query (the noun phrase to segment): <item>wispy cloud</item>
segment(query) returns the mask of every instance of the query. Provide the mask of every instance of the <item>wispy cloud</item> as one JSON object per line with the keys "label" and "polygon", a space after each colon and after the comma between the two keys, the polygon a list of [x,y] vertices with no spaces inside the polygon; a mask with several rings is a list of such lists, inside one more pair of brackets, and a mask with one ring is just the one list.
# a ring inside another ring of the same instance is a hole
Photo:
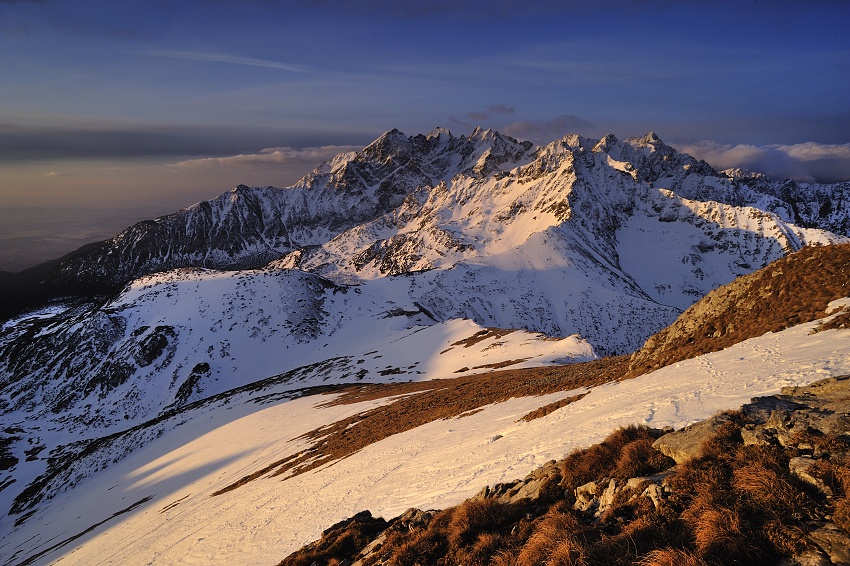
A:
{"label": "wispy cloud", "polygon": [[153,50],[145,51],[147,55],[166,58],[217,63],[223,63],[268,68],[300,73],[306,73],[317,72],[317,69],[307,66],[285,62],[219,53],[187,51]]}
{"label": "wispy cloud", "polygon": [[523,121],[515,122],[503,128],[503,132],[519,139],[527,139],[539,143],[547,143],[555,139],[560,138],[569,133],[579,133],[593,127],[592,123],[574,115],[564,114],[548,120],[538,121]]}
{"label": "wispy cloud", "polygon": [[811,142],[789,145],[767,145],[761,146],[742,144],[735,145],[718,143],[713,141],[701,141],[677,145],[678,149],[706,161],[716,168],[723,169],[736,167],[759,172],[778,179],[788,178],[800,181],[836,182],[850,180],[850,144],[822,144]]}
{"label": "wispy cloud", "polygon": [[507,106],[503,104],[496,104],[492,105],[488,105],[484,111],[476,112],[471,112],[466,115],[469,120],[476,121],[481,121],[486,120],[497,115],[511,115],[515,113],[515,108]]}
{"label": "wispy cloud", "polygon": [[67,173],[56,171],[50,171],[46,173],[45,172],[44,176],[49,177],[58,177],[65,176],[68,174]]}
{"label": "wispy cloud", "polygon": [[507,105],[499,103],[486,106],[482,111],[473,111],[466,114],[464,118],[457,118],[455,115],[448,118],[449,124],[467,129],[471,129],[475,126],[493,126],[491,120],[497,120],[506,116],[510,116],[516,113],[516,109]]}
{"label": "wispy cloud", "polygon": [[359,150],[363,146],[330,145],[326,146],[302,148],[282,147],[261,149],[258,153],[250,154],[243,154],[225,157],[219,157],[185,160],[170,165],[171,167],[183,169],[188,168],[231,167],[244,167],[265,164],[315,163],[316,165],[341,153]]}

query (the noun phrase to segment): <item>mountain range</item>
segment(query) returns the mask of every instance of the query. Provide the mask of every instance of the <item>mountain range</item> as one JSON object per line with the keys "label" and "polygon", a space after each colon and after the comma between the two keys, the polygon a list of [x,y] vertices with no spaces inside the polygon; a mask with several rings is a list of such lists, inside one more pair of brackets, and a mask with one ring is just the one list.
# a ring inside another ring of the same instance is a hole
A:
{"label": "mountain range", "polygon": [[[318,477],[339,450],[351,456],[370,444],[425,425],[414,408],[385,422],[382,433],[360,431],[368,411],[391,402],[392,394],[370,394],[350,403],[325,407],[314,395],[386,387],[400,397],[420,397],[450,377],[450,388],[480,387],[502,378],[496,392],[478,392],[481,402],[505,405],[517,380],[534,384],[514,390],[522,411],[538,409],[572,394],[677,362],[647,359],[645,344],[671,344],[682,351],[694,327],[661,333],[696,302],[723,286],[810,246],[843,249],[850,240],[850,182],[827,185],[774,181],[750,171],[715,171],[706,163],[674,150],[653,134],[621,141],[610,135],[598,140],[571,135],[539,148],[487,129],[458,137],[441,128],[412,138],[391,130],[359,152],[340,154],[288,188],[242,186],[174,214],[134,225],[117,236],[1,281],[7,299],[0,339],[0,500],[1,554],[8,563],[36,563],[85,540],[111,517],[149,513],[173,493],[153,486],[179,491],[214,473],[251,476]],[[246,450],[217,459],[166,456],[230,426]],[[285,421],[279,437],[300,448],[280,464],[244,437],[241,418],[271,429]],[[358,449],[309,449],[320,430],[347,419],[347,435],[364,435]],[[103,487],[104,477],[125,486],[84,514],[79,503]],[[478,480],[526,469],[556,448],[550,446]],[[66,507],[87,516],[85,528],[54,526]],[[832,289],[795,324],[823,316],[824,303],[842,296]],[[701,322],[700,332],[735,337],[734,325]],[[237,477],[217,482],[216,501],[238,501],[227,495]],[[463,489],[428,491],[432,503],[458,497]],[[445,414],[446,420],[483,411],[475,402]],[[779,387],[776,377],[764,377],[760,393]],[[290,545],[317,535],[308,529],[293,535]],[[680,425],[694,416],[685,410],[668,424]],[[623,358],[645,346],[629,363]],[[810,379],[804,371],[792,384]],[[845,367],[841,358],[830,371]]]}

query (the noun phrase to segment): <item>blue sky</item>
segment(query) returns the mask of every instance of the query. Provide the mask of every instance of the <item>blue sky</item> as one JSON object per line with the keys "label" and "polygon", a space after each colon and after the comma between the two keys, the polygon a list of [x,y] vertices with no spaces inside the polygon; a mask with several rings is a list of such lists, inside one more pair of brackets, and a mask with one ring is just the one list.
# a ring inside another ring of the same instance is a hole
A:
{"label": "blue sky", "polygon": [[[689,150],[719,166],[747,165],[802,179],[850,179],[850,6],[846,0],[798,2],[779,0],[698,1],[680,0],[518,1],[379,0],[229,1],[221,0],[139,1],[0,0],[0,214],[20,207],[112,210],[166,213],[216,195],[237,184],[286,186],[334,152],[364,145],[393,127],[414,135],[443,125],[459,136],[479,124],[542,144],[572,132],[597,137],[611,132],[622,139],[654,130],[669,144]],[[0,233],[0,270],[3,266],[3,235],[16,231],[9,227]]]}

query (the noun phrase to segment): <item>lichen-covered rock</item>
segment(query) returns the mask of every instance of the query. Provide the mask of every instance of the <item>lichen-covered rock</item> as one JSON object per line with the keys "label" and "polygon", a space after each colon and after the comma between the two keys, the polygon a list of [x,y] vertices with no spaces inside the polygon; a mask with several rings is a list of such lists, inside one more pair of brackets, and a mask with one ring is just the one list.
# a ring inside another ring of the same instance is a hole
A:
{"label": "lichen-covered rock", "polygon": [[846,565],[850,564],[850,538],[833,524],[827,524],[822,527],[809,534],[809,539],[811,540],[826,553],[833,564],[837,564]]}
{"label": "lichen-covered rock", "polygon": [[704,442],[714,436],[718,428],[730,420],[728,416],[722,414],[716,416],[662,436],[653,443],[653,447],[680,464],[702,455]]}
{"label": "lichen-covered rock", "polygon": [[789,469],[792,474],[801,480],[815,487],[825,495],[829,496],[833,496],[833,490],[821,479],[810,473],[817,461],[808,456],[794,457],[789,462]]}

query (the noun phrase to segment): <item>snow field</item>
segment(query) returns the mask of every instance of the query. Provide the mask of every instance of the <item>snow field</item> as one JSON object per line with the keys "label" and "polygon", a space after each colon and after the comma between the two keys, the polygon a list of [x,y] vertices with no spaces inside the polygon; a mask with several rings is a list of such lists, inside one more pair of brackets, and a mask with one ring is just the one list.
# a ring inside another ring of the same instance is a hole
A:
{"label": "snow field", "polygon": [[308,397],[264,407],[248,404],[193,419],[57,499],[17,531],[5,531],[0,551],[7,556],[11,548],[26,549],[26,554],[76,533],[147,495],[154,498],[36,563],[42,565],[61,558],[64,564],[274,564],[337,521],[365,509],[389,519],[410,507],[440,508],[460,502],[489,484],[520,478],[550,459],[559,459],[572,450],[599,441],[617,427],[635,423],[678,428],[749,401],[752,397],[777,393],[782,386],[806,384],[825,377],[850,373],[850,331],[828,331],[810,335],[815,322],[761,337],[627,381],[599,386],[582,399],[541,419],[525,422],[516,420],[533,409],[577,392],[516,399],[487,407],[471,416],[434,422],[374,444],[348,458],[289,479],[263,477],[215,498],[209,494],[256,470],[307,447],[298,435],[376,405],[377,401],[317,409],[316,403],[327,399]]}

